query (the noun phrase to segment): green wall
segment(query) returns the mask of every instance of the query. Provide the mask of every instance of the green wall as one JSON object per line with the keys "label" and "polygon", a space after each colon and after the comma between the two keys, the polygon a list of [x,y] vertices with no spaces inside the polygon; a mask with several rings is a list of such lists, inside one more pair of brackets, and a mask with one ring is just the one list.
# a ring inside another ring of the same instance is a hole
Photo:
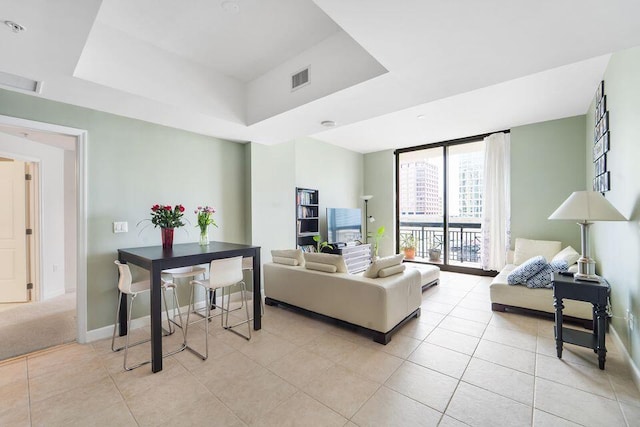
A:
{"label": "green wall", "polygon": [[[636,367],[640,367],[640,270],[639,262],[640,258],[640,116],[640,48],[633,48],[613,55],[604,74],[606,99],[610,122],[610,150],[607,154],[607,167],[611,175],[611,190],[604,195],[629,221],[625,222],[597,222],[591,227],[592,255],[596,263],[596,272],[607,279],[611,286],[611,300],[613,307],[613,326],[623,342]],[[587,112],[586,129],[586,185],[590,190],[594,172],[592,157],[594,120],[594,102]],[[633,332],[624,318],[628,309],[634,314],[636,319]]]}
{"label": "green wall", "polygon": [[385,226],[385,234],[380,242],[378,255],[382,257],[391,255],[395,253],[395,208],[396,204],[395,189],[395,157],[392,149],[384,151],[369,153],[364,155],[365,172],[364,177],[364,194],[373,195],[373,198],[369,201],[368,214],[373,216],[377,220],[369,226],[369,231],[375,233],[380,226]]}
{"label": "green wall", "polygon": [[[113,263],[119,248],[160,244],[160,232],[152,227],[135,227],[138,222],[149,217],[149,209],[154,203],[183,204],[187,209],[185,217],[193,224],[176,231],[175,243],[198,241],[194,210],[197,205],[210,204],[218,209],[215,218],[220,228],[211,228],[210,239],[237,242],[246,242],[246,228],[243,220],[246,209],[244,196],[248,171],[245,166],[245,148],[240,144],[83,108],[7,91],[0,90],[0,114],[88,130],[87,157],[87,257],[87,328],[91,330],[113,324],[117,292],[117,270]],[[112,234],[112,221],[129,221],[129,233]],[[148,313],[148,308],[141,305],[137,314]]]}
{"label": "green wall", "polygon": [[580,238],[578,225],[562,221],[553,221],[546,219],[573,191],[584,190],[585,162],[584,142],[585,134],[585,116],[579,116],[511,128],[511,238],[513,247],[516,238],[526,238],[544,240],[560,240],[565,245],[570,245],[576,250],[580,251]]}
{"label": "green wall", "polygon": [[270,146],[251,144],[252,235],[254,244],[262,247],[263,262],[271,261],[270,250],[295,247],[295,187],[319,189],[321,235],[326,239],[326,223],[325,216],[327,207],[362,207],[361,195],[363,190],[363,155],[310,138],[302,138],[286,143]]}

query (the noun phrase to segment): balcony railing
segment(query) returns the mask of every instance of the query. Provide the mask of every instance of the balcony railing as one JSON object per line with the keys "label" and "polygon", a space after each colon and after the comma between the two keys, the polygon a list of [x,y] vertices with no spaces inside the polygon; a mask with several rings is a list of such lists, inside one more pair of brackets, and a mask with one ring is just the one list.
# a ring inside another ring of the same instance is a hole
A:
{"label": "balcony railing", "polygon": [[[469,263],[480,264],[480,259],[481,237],[480,233],[481,223],[449,223],[449,227],[447,245],[449,262],[460,264],[463,263]],[[400,235],[409,233],[413,235],[416,243],[416,257],[421,258],[429,258],[429,250],[433,247],[443,250],[444,224],[440,223],[414,222],[400,222]]]}

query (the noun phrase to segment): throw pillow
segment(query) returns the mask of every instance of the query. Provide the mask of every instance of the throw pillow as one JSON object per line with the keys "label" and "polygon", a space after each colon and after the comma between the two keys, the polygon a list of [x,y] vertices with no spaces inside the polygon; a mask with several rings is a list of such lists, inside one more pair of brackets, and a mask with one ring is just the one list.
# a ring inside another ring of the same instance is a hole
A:
{"label": "throw pillow", "polygon": [[319,263],[308,261],[307,261],[305,265],[305,268],[310,270],[314,270],[321,271],[329,273],[334,273],[337,271],[337,267],[335,265]]}
{"label": "throw pillow", "polygon": [[404,264],[399,264],[401,265],[397,265],[385,268],[380,269],[378,273],[378,277],[383,278],[391,276],[397,274],[399,274],[405,271],[406,267]]}
{"label": "throw pillow", "polygon": [[347,273],[348,271],[342,255],[331,254],[323,253],[303,253],[305,262],[312,262],[316,263],[332,265],[336,267],[336,272],[343,273]]}
{"label": "throw pillow", "polygon": [[556,254],[561,251],[561,242],[557,241],[531,240],[527,239],[517,238],[515,243],[514,264],[519,265],[535,256],[542,255],[546,261],[551,261]]}
{"label": "throw pillow", "polygon": [[279,257],[296,259],[298,261],[298,265],[304,265],[304,260],[303,253],[301,249],[287,249],[285,250],[271,250],[272,257]]}
{"label": "throw pillow", "polygon": [[549,263],[541,270],[526,281],[526,286],[529,288],[550,288],[552,280],[552,272],[566,271],[568,268],[568,263],[564,260],[559,260],[557,261],[553,261]]}
{"label": "throw pillow", "polygon": [[276,256],[272,256],[272,262],[275,263],[286,265],[294,266],[298,266],[299,264],[297,259]]}
{"label": "throw pillow", "polygon": [[527,280],[543,269],[547,264],[547,263],[543,256],[539,255],[532,258],[526,261],[517,267],[508,274],[507,278],[507,282],[509,285],[522,284],[526,284]]}
{"label": "throw pillow", "polygon": [[552,261],[558,261],[562,260],[566,261],[569,266],[570,266],[576,263],[580,257],[580,254],[576,251],[570,246],[568,246],[558,253],[554,257]]}
{"label": "throw pillow", "polygon": [[377,278],[380,270],[384,268],[391,267],[395,265],[400,265],[404,258],[404,254],[397,254],[389,257],[381,258],[371,264],[363,274],[363,277],[370,278]]}

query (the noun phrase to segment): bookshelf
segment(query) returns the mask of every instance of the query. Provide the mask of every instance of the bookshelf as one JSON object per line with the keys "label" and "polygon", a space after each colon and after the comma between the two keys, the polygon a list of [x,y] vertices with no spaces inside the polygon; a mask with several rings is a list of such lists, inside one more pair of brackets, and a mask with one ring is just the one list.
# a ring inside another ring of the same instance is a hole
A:
{"label": "bookshelf", "polygon": [[296,187],[296,247],[301,249],[306,252],[310,252],[315,251],[316,243],[312,237],[319,235],[319,190]]}

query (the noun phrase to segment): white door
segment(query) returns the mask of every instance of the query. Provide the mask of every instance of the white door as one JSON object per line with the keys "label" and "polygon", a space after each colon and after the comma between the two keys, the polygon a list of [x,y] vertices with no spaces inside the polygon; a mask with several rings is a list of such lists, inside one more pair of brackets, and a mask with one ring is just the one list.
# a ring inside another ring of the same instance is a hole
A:
{"label": "white door", "polygon": [[0,302],[26,302],[28,297],[26,279],[27,275],[26,258],[25,197],[25,166],[24,162],[7,159],[0,159],[0,207],[0,256]]}

